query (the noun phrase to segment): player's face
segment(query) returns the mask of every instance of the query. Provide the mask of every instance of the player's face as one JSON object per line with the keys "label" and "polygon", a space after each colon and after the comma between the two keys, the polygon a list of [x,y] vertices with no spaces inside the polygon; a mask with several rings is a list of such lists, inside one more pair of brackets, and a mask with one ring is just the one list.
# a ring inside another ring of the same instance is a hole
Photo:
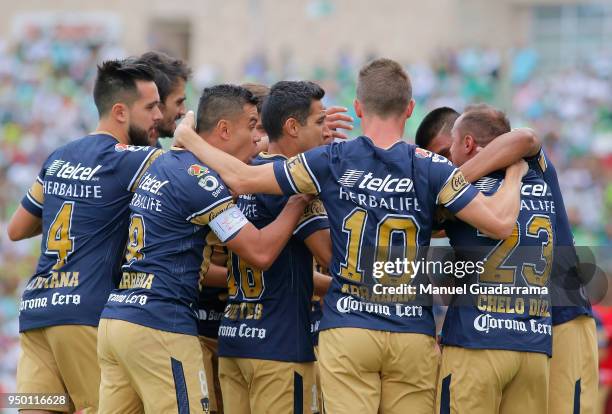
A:
{"label": "player's face", "polygon": [[149,139],[156,134],[156,126],[162,120],[162,115],[159,106],[159,96],[157,88],[154,82],[137,81],[137,88],[139,95],[138,99],[129,106],[129,125],[128,133],[131,144],[140,146],[149,145]]}
{"label": "player's face", "polygon": [[460,123],[462,119],[461,115],[455,122],[451,131],[451,140],[450,155],[450,159],[455,165],[460,166],[464,164],[469,158],[464,150],[464,144],[463,146],[464,137],[460,135],[459,129]]}
{"label": "player's face", "polygon": [[183,117],[186,112],[185,99],[186,101],[185,90],[185,81],[180,78],[178,83],[160,106],[163,117],[157,127],[157,131],[160,137],[172,137],[176,126],[176,121]]}
{"label": "player's face", "polygon": [[261,140],[262,138],[267,136],[267,133],[264,128],[261,119],[261,114],[258,113],[258,119],[255,128],[254,133],[255,137],[257,140]]}
{"label": "player's face", "polygon": [[447,134],[439,134],[432,139],[426,149],[432,152],[443,156],[451,160],[450,148],[452,143],[452,139],[451,135]]}
{"label": "player's face", "polygon": [[257,144],[261,138],[254,130],[258,120],[257,108],[254,105],[248,104],[243,106],[243,112],[228,124],[228,128],[230,135],[230,153],[237,158],[245,162],[249,162],[257,151]]}
{"label": "player's face", "polygon": [[298,138],[299,152],[303,152],[324,144],[326,137],[329,138],[330,132],[325,123],[325,119],[326,113],[320,100],[313,100],[311,103],[309,115],[304,125],[300,125],[298,132]]}

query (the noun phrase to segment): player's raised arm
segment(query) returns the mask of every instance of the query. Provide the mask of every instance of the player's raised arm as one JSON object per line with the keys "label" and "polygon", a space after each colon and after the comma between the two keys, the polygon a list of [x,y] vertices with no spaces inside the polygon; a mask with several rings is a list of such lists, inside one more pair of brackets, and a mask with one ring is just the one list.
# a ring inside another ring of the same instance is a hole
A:
{"label": "player's raised arm", "polygon": [[489,237],[499,239],[504,239],[510,236],[512,232],[520,210],[520,197],[521,179],[527,171],[527,164],[523,161],[512,165],[506,171],[506,177],[495,198],[491,197],[486,197],[479,193],[476,197],[463,208],[455,213],[458,218],[478,229]]}
{"label": "player's raised arm", "polygon": [[10,240],[15,241],[33,237],[42,233],[42,217],[44,201],[43,181],[45,174],[45,168],[44,166],[35,181],[23,198],[20,204],[8,223],[7,232]]}
{"label": "player's raised arm", "polygon": [[541,150],[541,143],[533,130],[529,128],[518,128],[497,137],[480,150],[478,154],[463,164],[460,168],[468,182],[473,182],[494,171],[503,169],[509,166],[525,157],[535,156]]}
{"label": "player's raised arm", "polygon": [[291,236],[298,222],[304,213],[304,209],[310,201],[312,197],[301,195],[297,195],[291,197],[278,217],[271,223],[262,229],[258,229],[251,223],[246,224],[235,237],[227,242],[226,246],[237,254],[248,263],[262,270],[267,270],[274,262]]}
{"label": "player's raised arm", "polygon": [[191,152],[206,165],[219,173],[225,183],[237,194],[259,193],[276,194],[283,194],[276,180],[272,163],[256,166],[249,166],[236,158],[211,145],[201,138],[194,130],[194,113],[190,110],[185,117],[177,127],[175,131],[175,143]]}
{"label": "player's raised arm", "polygon": [[34,215],[25,209],[23,206],[19,205],[8,224],[7,229],[8,236],[11,241],[17,241],[33,237],[42,233],[42,219]]}

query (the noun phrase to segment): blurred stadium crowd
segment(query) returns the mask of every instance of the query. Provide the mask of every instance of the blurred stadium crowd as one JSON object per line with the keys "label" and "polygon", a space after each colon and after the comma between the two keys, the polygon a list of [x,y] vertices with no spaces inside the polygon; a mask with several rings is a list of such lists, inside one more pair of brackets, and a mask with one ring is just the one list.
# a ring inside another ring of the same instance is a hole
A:
{"label": "blurred stadium crowd", "polygon": [[[538,54],[533,50],[525,49],[504,53],[486,50],[466,49],[457,51],[440,51],[429,63],[406,63],[417,104],[413,118],[408,124],[406,136],[412,137],[422,117],[432,108],[443,105],[460,109],[472,102],[489,102],[506,110],[514,126],[531,126],[537,131],[557,167],[567,208],[578,245],[608,246],[612,239],[612,59],[570,70],[538,71]],[[39,252],[39,238],[14,244],[9,242],[4,229],[10,215],[37,173],[43,161],[54,148],[91,130],[96,124],[97,116],[91,95],[95,73],[95,62],[125,54],[117,45],[61,27],[50,31],[31,30],[17,43],[0,42],[0,229],[0,350],[0,392],[14,389],[14,373],[18,357],[17,315],[20,283],[32,274]],[[326,103],[352,108],[357,68],[364,62],[341,52],[335,61],[306,68],[294,66],[289,58],[280,70],[268,66],[265,55],[257,54],[245,62],[242,81],[253,81],[270,84],[279,79],[309,79],[319,82],[327,92]],[[212,68],[195,68],[195,80],[190,87],[189,107],[194,107],[197,91],[207,83],[228,81]]]}

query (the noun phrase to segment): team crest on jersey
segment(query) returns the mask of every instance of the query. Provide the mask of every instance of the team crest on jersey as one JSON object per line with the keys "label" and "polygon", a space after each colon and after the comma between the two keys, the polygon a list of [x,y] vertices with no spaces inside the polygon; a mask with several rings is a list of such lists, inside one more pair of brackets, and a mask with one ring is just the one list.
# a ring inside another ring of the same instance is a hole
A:
{"label": "team crest on jersey", "polygon": [[199,178],[200,177],[205,174],[208,174],[209,172],[208,168],[205,167],[200,165],[194,164],[193,164],[189,167],[188,171],[189,175],[194,176]]}
{"label": "team crest on jersey", "polygon": [[430,151],[423,149],[419,147],[416,147],[414,152],[416,157],[421,158],[428,158],[432,156],[432,154]]}

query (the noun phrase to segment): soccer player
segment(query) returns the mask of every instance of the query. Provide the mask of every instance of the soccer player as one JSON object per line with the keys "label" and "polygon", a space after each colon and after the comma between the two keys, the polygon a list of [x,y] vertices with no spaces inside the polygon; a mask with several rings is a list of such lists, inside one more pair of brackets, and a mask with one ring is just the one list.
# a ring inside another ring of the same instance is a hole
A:
{"label": "soccer player", "polygon": [[[365,65],[359,73],[355,111],[362,120],[364,136],[351,141],[316,148],[285,161],[249,166],[197,140],[197,134],[190,130],[188,120],[176,127],[175,139],[200,156],[205,156],[234,192],[280,194],[306,193],[319,195],[329,216],[333,253],[330,270],[334,280],[325,298],[319,343],[321,374],[325,409],[333,413],[379,413],[429,412],[433,411],[438,355],[434,337],[435,329],[430,306],[408,306],[406,295],[378,295],[373,292],[370,276],[373,261],[384,261],[390,245],[404,250],[410,259],[416,256],[417,247],[429,244],[435,205],[444,205],[459,217],[490,235],[500,238],[510,235],[519,210],[520,167],[509,171],[496,203],[492,203],[466,182],[462,174],[444,158],[400,141],[406,123],[414,106],[409,78],[398,63],[388,59],[378,59]],[[381,279],[381,286],[410,284],[412,274],[405,273],[398,276],[386,275]],[[380,301],[395,302],[390,305]]]}
{"label": "soccer player", "polygon": [[255,132],[256,136],[260,138],[258,149],[264,146],[262,150],[257,152],[257,154],[262,151],[266,151],[268,144],[267,133],[263,125],[261,118],[263,104],[270,92],[270,88],[266,85],[254,83],[246,83],[242,85],[242,86],[251,92],[257,100],[258,120],[255,128]]}
{"label": "soccer player", "polygon": [[[231,254],[228,304],[219,329],[219,374],[224,400],[223,404],[227,413],[261,413],[310,412],[313,405],[314,375],[314,355],[310,324],[310,301],[313,294],[313,255],[327,266],[331,258],[331,243],[327,216],[320,201],[315,199],[306,210],[292,237],[272,266],[266,271],[251,265],[241,254]],[[273,85],[262,109],[261,120],[270,140],[268,153],[261,153],[251,162],[254,166],[286,159],[321,145],[330,133],[325,124],[325,111],[322,105],[324,90],[312,82],[282,81]],[[276,196],[261,194],[240,195],[237,205],[258,229],[266,226],[275,219],[288,201],[288,196]]]}
{"label": "soccer player", "polygon": [[159,92],[160,98],[159,108],[162,113],[162,120],[158,123],[154,132],[151,136],[148,144],[155,147],[160,147],[159,138],[166,137],[172,137],[176,126],[176,121],[184,116],[186,111],[185,103],[186,97],[185,86],[191,75],[191,70],[182,60],[173,58],[161,52],[156,52],[152,51],[144,54],[137,58],[136,62],[144,63],[152,68],[154,72],[154,80]]}
{"label": "soccer player", "polygon": [[[211,413],[223,413],[223,404],[219,379],[218,358],[218,334],[221,317],[226,307],[228,292],[227,286],[228,282],[228,272],[227,268],[228,252],[225,246],[215,246],[211,259],[206,261],[202,267],[201,279],[204,285],[200,293],[198,304],[198,333],[203,355],[208,384]],[[249,163],[253,157],[261,151],[267,149],[267,135],[261,123],[261,110],[263,101],[269,92],[269,87],[260,84],[249,83],[240,85],[251,92],[256,100],[257,116],[257,122],[253,131],[253,137],[257,145],[253,154],[244,154],[243,162]]]}
{"label": "soccer player", "polygon": [[598,367],[597,356],[597,334],[590,303],[583,291],[584,286],[577,272],[579,262],[574,245],[571,229],[565,208],[555,167],[544,151],[536,135],[524,129],[521,135],[506,134],[493,140],[475,157],[461,167],[466,167],[465,174],[473,179],[480,178],[480,172],[476,173],[475,167],[487,173],[506,166],[524,157],[531,159],[543,172],[543,177],[554,200],[556,219],[554,262],[551,279],[553,339],[549,386],[549,413],[570,412],[576,408],[582,413],[592,413],[596,411],[597,401]]}
{"label": "soccer player", "polygon": [[[100,413],[146,412],[209,413],[208,387],[198,335],[197,310],[200,270],[203,261],[209,258],[214,244],[222,242],[259,268],[268,269],[289,238],[304,210],[307,200],[302,198],[290,200],[278,219],[260,231],[253,226],[233,203],[228,188],[214,171],[201,163],[189,152],[177,148],[159,157],[137,184],[137,190],[130,204],[131,212],[127,249],[120,286],[109,295],[100,323],[98,342],[98,356],[101,368]],[[243,88],[231,85],[220,85],[204,90],[199,102],[197,126],[200,138],[240,158],[252,153],[256,145],[252,133],[258,116],[252,94]]]}
{"label": "soccer player", "polygon": [[[547,412],[548,397],[549,359],[552,349],[549,283],[553,262],[553,249],[556,225],[555,205],[541,174],[531,169],[523,179],[520,215],[511,236],[501,242],[486,237],[462,221],[449,219],[444,222],[444,228],[459,262],[481,263],[481,269],[466,272],[457,284],[466,287],[467,293],[455,296],[448,308],[442,331],[443,352],[439,380],[437,404],[439,413],[461,412],[480,413]],[[469,109],[457,119],[451,131],[452,143],[450,150],[453,162],[461,166],[495,138],[510,131],[510,125],[504,113],[484,104]],[[504,174],[493,172],[475,182],[475,186],[486,194],[493,194],[499,187]],[[521,289],[499,294],[469,293],[472,286],[497,286]]]}
{"label": "soccer player", "polygon": [[448,107],[440,107],[433,110],[426,115],[417,129],[415,137],[415,144],[420,147],[427,149],[435,153],[443,156],[449,159],[450,155],[451,137],[450,133],[455,121],[460,115],[457,111]]}
{"label": "soccer player", "polygon": [[100,118],[97,131],[58,148],[47,158],[36,180],[24,198],[8,225],[8,235],[14,241],[42,233],[41,252],[36,271],[25,288],[20,305],[20,331],[21,351],[17,371],[17,391],[21,393],[68,394],[73,405],[72,409],[97,412],[100,371],[96,355],[97,328],[101,312],[109,293],[119,280],[121,260],[125,246],[131,191],[149,165],[162,152],[150,147],[137,147],[132,145],[146,145],[161,117],[158,94],[151,69],[146,65],[123,61],[107,61],[99,66],[93,94]]}

